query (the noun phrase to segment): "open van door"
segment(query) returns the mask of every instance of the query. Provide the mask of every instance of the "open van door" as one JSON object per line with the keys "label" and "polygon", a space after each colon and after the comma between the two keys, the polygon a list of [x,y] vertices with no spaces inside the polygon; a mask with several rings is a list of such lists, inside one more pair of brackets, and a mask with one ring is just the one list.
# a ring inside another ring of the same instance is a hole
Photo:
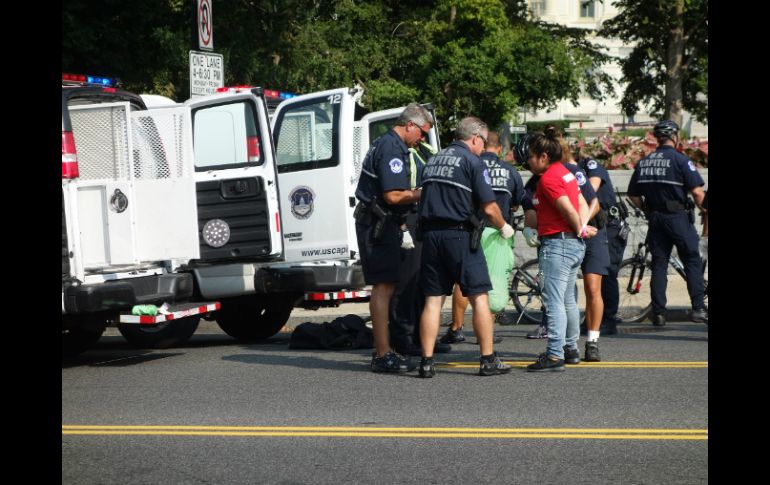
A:
{"label": "open van door", "polygon": [[358,250],[353,215],[356,200],[354,194],[358,179],[354,164],[354,134],[352,128],[356,101],[361,95],[361,90],[344,88],[298,96],[282,102],[275,111],[272,122],[276,153],[278,176],[281,189],[281,207],[284,232],[285,258],[287,262],[350,259],[354,258]]}
{"label": "open van door", "polygon": [[262,100],[252,92],[234,94],[216,95],[190,99],[184,103],[192,110],[196,190],[199,228],[200,262],[274,261],[283,254],[276,174],[270,142],[269,124]]}
{"label": "open van door", "polygon": [[[360,159],[356,161],[359,173],[361,164],[372,142],[393,127],[398,117],[406,107],[402,107],[379,111],[374,112],[367,114],[361,118],[360,123],[362,142],[364,149]],[[429,133],[428,143],[437,151],[441,149],[438,133],[438,125],[434,124]],[[422,104],[432,115],[435,121],[435,113],[432,103]]]}

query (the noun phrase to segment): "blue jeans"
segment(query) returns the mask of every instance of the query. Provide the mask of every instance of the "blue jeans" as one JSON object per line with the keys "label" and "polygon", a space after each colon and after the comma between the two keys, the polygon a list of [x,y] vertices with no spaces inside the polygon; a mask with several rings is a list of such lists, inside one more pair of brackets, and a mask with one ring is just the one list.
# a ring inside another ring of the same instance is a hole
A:
{"label": "blue jeans", "polygon": [[539,266],[542,273],[541,280],[542,294],[548,325],[548,340],[547,353],[549,357],[564,359],[564,345],[576,350],[579,336],[580,317],[574,290],[578,270],[582,262],[585,252],[585,243],[580,239],[542,239],[539,257]]}

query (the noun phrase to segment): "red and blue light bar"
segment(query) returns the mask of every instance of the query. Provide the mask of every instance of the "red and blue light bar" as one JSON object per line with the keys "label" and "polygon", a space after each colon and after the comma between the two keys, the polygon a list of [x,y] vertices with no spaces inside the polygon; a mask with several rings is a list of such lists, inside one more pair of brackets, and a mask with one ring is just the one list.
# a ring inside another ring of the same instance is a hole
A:
{"label": "red and blue light bar", "polygon": [[116,85],[116,80],[112,78],[77,74],[62,73],[62,80],[66,81],[98,85],[106,87],[112,87]]}

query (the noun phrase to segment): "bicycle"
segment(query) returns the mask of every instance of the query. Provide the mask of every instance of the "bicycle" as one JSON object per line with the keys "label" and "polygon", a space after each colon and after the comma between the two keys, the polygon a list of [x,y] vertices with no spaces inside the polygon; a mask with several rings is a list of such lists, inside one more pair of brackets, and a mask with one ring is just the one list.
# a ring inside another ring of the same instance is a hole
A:
{"label": "bicycle", "polygon": [[[643,242],[639,243],[632,257],[622,261],[619,271],[618,278],[620,286],[620,301],[617,315],[621,323],[632,323],[641,321],[648,317],[652,310],[651,293],[649,284],[644,285],[644,275],[647,270],[651,271],[652,258],[649,249],[649,234],[647,234]],[[683,264],[677,255],[672,254],[669,259],[669,264],[686,282],[686,276]],[[706,277],[707,259],[703,258],[702,270],[704,275],[705,292],[704,300],[707,304],[708,292],[708,282]],[[628,201],[629,207],[633,207],[633,216],[642,221],[647,221],[644,213]]]}

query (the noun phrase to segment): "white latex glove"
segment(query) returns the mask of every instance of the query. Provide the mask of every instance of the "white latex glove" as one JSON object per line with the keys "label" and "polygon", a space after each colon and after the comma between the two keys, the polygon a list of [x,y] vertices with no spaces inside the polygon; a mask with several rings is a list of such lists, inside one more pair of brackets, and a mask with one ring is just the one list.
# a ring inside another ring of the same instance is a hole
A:
{"label": "white latex glove", "polygon": [[504,239],[509,239],[513,236],[515,231],[511,225],[507,223],[505,223],[503,227],[499,229],[499,231]]}
{"label": "white latex glove", "polygon": [[401,248],[406,249],[414,249],[415,246],[412,238],[409,232],[410,231],[403,231],[402,233],[403,237],[402,239]]}
{"label": "white latex glove", "polygon": [[703,236],[700,238],[699,245],[699,249],[701,257],[701,258],[708,259],[708,236]]}
{"label": "white latex glove", "polygon": [[540,245],[538,238],[538,233],[536,229],[528,227],[524,227],[523,234],[527,243],[531,247],[536,247]]}

